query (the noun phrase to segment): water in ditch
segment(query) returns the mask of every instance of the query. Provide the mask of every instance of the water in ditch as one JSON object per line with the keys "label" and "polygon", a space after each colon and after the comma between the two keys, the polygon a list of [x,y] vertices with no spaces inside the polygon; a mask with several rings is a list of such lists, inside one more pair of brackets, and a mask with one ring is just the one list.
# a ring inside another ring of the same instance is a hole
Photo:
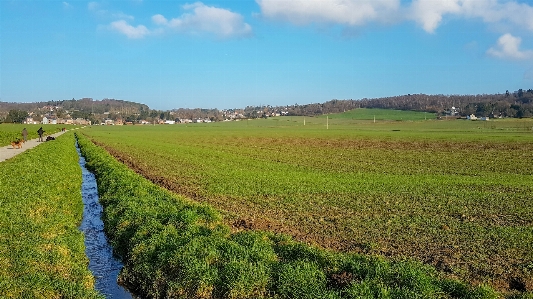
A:
{"label": "water in ditch", "polygon": [[89,268],[95,278],[95,289],[106,296],[106,298],[121,299],[125,299],[136,298],[129,293],[126,289],[117,283],[117,278],[122,266],[121,262],[114,257],[112,249],[108,242],[104,232],[104,226],[101,219],[102,207],[99,202],[96,180],[94,174],[87,170],[85,166],[85,159],[81,154],[78,146],[76,145],[79,156],[79,163],[82,170],[82,197],[84,205],[84,209],[82,222],[79,229],[84,233],[85,237],[86,254],[89,259]]}

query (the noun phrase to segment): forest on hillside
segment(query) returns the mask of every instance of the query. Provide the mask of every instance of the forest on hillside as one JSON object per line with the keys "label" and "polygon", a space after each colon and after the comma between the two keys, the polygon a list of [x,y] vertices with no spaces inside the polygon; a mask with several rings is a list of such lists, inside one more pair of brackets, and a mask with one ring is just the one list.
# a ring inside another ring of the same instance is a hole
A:
{"label": "forest on hillside", "polygon": [[290,115],[319,115],[333,113],[338,113],[358,108],[377,108],[418,111],[435,113],[442,116],[447,115],[465,116],[473,114],[479,117],[501,117],[524,118],[533,116],[533,90],[529,89],[526,91],[521,89],[511,93],[507,91],[502,94],[460,95],[438,95],[412,94],[397,96],[380,98],[355,100],[332,100],[322,104],[294,105],[286,107]]}
{"label": "forest on hillside", "polygon": [[51,101],[26,103],[6,102],[0,102],[0,112],[5,112],[11,110],[21,110],[29,112],[52,110],[57,107],[63,110],[72,112],[73,111],[85,111],[90,113],[99,114],[106,112],[110,112],[139,113],[144,110],[148,111],[149,109],[148,105],[128,101],[112,99],[93,100],[92,98],[83,98],[78,100],[74,99],[68,100]]}
{"label": "forest on hillside", "polygon": [[79,118],[95,120],[109,114],[122,115],[134,115],[147,114],[151,110],[147,105],[128,101],[112,99],[93,100],[92,98],[84,98],[77,100],[74,99],[70,100],[50,101],[26,103],[4,102],[0,102],[0,121],[12,122],[13,115],[19,116],[24,115],[24,117],[31,116],[38,120],[46,115],[54,115],[58,117],[63,117],[67,114],[74,118]]}

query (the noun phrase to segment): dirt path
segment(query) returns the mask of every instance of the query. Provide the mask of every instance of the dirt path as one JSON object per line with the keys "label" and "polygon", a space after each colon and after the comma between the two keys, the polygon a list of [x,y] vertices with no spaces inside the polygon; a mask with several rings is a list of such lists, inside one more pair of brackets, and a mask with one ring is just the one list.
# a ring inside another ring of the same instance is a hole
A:
{"label": "dirt path", "polygon": [[[15,148],[11,145],[0,147],[0,162],[2,162],[15,156],[20,153],[24,152],[24,151],[32,148],[35,147],[41,143],[42,142],[38,142],[38,138],[34,139],[29,140],[22,145],[22,148]],[[49,136],[53,136],[54,138],[64,133],[65,132],[60,132],[53,134],[49,135]],[[44,139],[47,137],[45,136],[42,138]]]}

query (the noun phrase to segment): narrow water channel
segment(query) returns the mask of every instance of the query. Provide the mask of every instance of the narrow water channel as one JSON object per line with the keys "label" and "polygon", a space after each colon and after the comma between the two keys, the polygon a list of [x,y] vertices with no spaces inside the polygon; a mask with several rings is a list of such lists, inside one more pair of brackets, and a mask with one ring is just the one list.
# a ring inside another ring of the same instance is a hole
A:
{"label": "narrow water channel", "polygon": [[113,255],[112,248],[109,244],[105,235],[103,223],[101,219],[102,207],[99,202],[96,180],[94,174],[87,170],[85,166],[86,160],[81,154],[78,145],[76,144],[79,157],[79,163],[82,170],[82,197],[84,205],[84,209],[82,222],[79,229],[84,233],[85,237],[86,254],[89,259],[89,268],[95,277],[95,288],[109,299],[128,299],[135,298],[125,289],[117,283],[117,277],[123,265]]}

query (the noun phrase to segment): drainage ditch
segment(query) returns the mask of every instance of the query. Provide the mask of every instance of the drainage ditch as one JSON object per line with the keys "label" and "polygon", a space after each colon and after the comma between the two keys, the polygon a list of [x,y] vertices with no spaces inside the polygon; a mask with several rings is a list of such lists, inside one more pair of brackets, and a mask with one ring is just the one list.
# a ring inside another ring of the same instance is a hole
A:
{"label": "drainage ditch", "polygon": [[112,248],[108,242],[104,232],[104,226],[101,219],[102,207],[99,202],[96,180],[94,174],[87,170],[85,166],[86,160],[81,154],[78,145],[76,144],[79,157],[79,164],[82,170],[82,197],[84,205],[83,218],[79,229],[85,234],[85,240],[86,254],[89,259],[89,268],[95,278],[95,289],[104,294],[106,298],[121,299],[130,299],[135,298],[123,287],[117,283],[117,278],[119,273],[123,266],[119,260],[114,257]]}

